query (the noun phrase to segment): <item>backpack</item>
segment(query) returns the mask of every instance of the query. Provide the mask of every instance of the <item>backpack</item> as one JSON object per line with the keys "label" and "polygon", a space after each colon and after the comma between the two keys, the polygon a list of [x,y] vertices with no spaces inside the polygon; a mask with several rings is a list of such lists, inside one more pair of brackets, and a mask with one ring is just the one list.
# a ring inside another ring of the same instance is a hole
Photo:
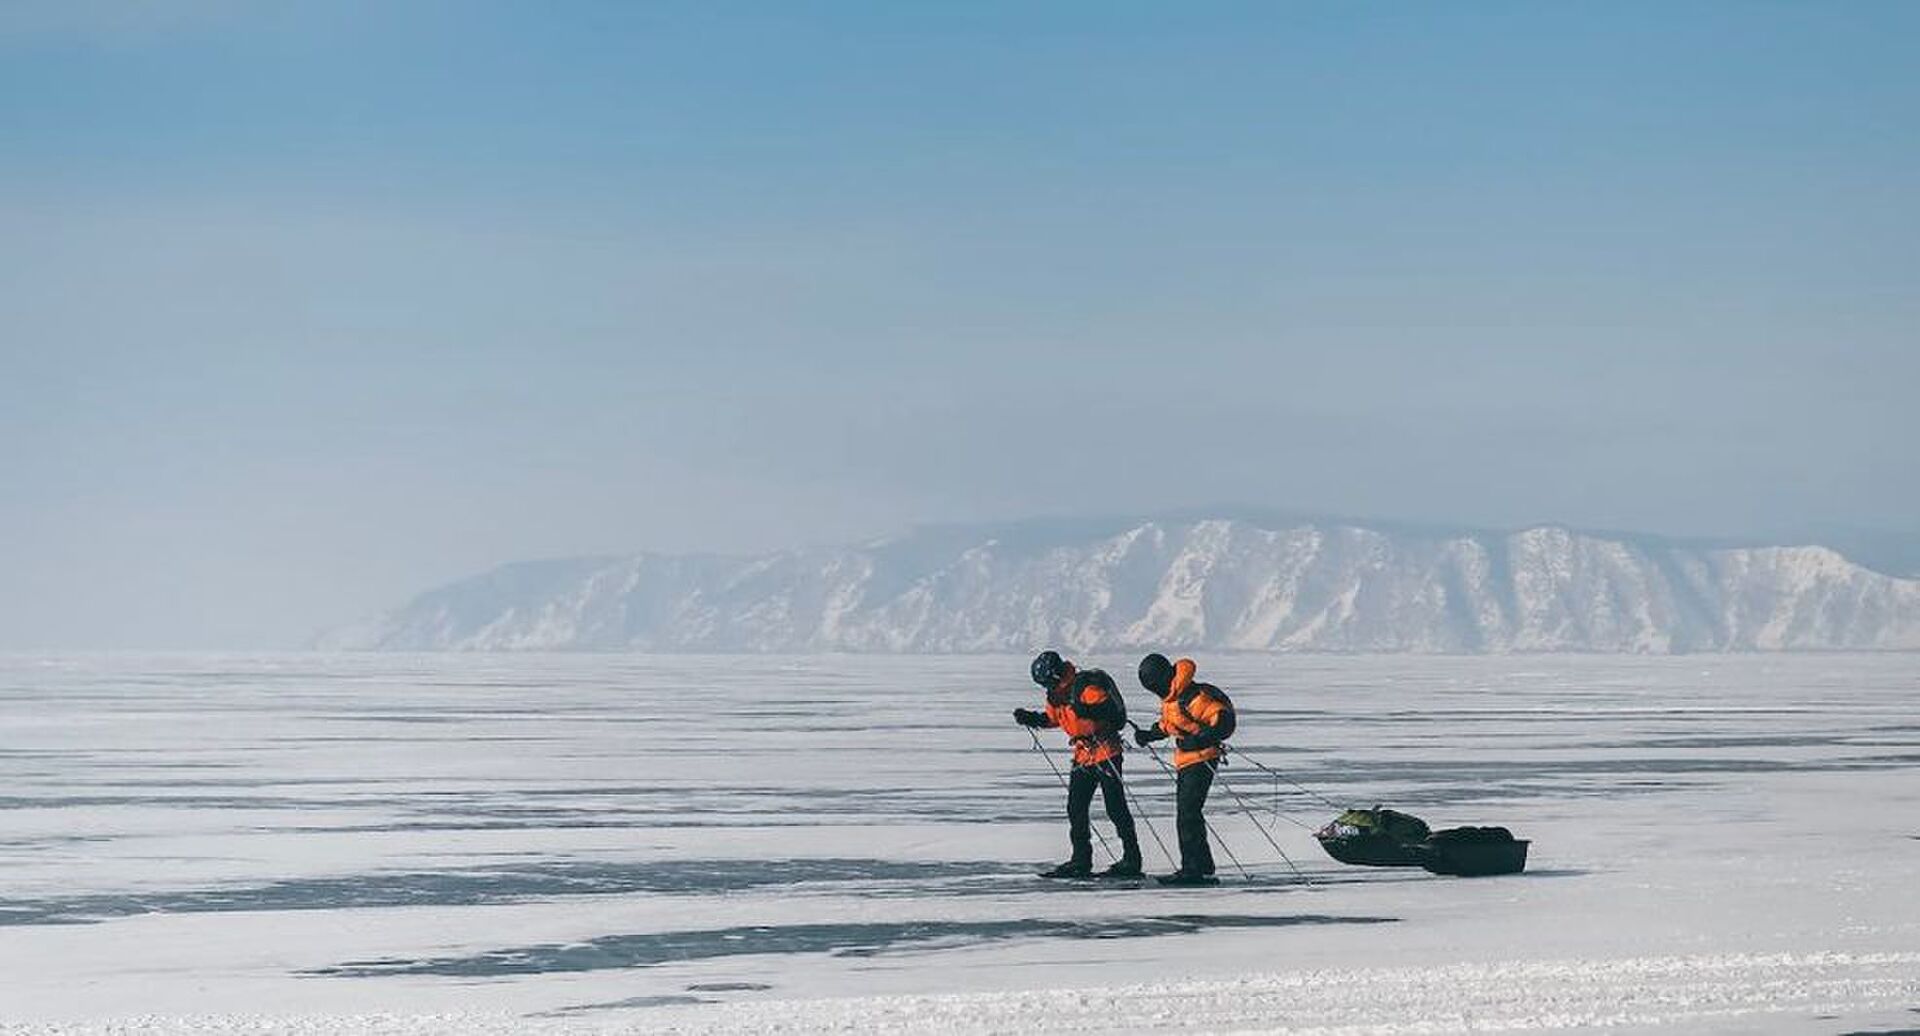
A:
{"label": "backpack", "polygon": [[[1103,670],[1092,669],[1079,672],[1070,688],[1069,703],[1077,716],[1110,723],[1115,732],[1124,729],[1127,723],[1127,712],[1124,699],[1112,678]],[[1088,686],[1096,687],[1107,694],[1108,700],[1105,706],[1083,706],[1079,699],[1079,692]]]}
{"label": "backpack", "polygon": [[[1190,723],[1204,727],[1191,713],[1188,706],[1194,698],[1203,693],[1218,700],[1225,709],[1232,713],[1234,706],[1229,696],[1214,685],[1195,682],[1186,687],[1175,699],[1175,703],[1181,715]],[[1218,736],[1218,743],[1224,746],[1224,742],[1234,733],[1237,726]]]}

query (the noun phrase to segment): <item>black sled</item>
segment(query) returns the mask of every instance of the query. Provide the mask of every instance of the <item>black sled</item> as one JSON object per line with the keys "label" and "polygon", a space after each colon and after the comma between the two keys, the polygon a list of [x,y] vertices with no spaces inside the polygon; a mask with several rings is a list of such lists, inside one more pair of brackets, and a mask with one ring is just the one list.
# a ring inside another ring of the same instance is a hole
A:
{"label": "black sled", "polygon": [[1422,866],[1420,846],[1431,832],[1428,825],[1417,817],[1380,807],[1369,810],[1349,810],[1313,834],[1327,855],[1338,861],[1349,865],[1384,867]]}
{"label": "black sled", "polygon": [[1508,829],[1501,827],[1461,827],[1433,833],[1421,847],[1419,865],[1432,873],[1457,876],[1487,876],[1516,873],[1524,870],[1530,841],[1514,838]]}
{"label": "black sled", "polygon": [[1432,873],[1453,876],[1487,876],[1523,872],[1530,842],[1516,838],[1504,827],[1463,827],[1434,832],[1418,817],[1379,807],[1368,810],[1349,810],[1314,834],[1327,855],[1345,864],[1381,867],[1421,867]]}

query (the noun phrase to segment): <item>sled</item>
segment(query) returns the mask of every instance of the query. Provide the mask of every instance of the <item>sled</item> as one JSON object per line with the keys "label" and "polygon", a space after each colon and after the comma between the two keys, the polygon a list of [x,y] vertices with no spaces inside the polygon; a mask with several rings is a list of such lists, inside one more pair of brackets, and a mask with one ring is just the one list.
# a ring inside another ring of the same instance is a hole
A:
{"label": "sled", "polygon": [[1505,827],[1463,827],[1435,832],[1419,848],[1419,865],[1432,873],[1456,876],[1487,876],[1516,873],[1524,870],[1530,841],[1514,838]]}
{"label": "sled", "polygon": [[1418,847],[1429,835],[1428,825],[1417,817],[1376,806],[1369,810],[1349,810],[1313,834],[1328,856],[1342,863],[1361,866],[1390,867],[1422,866],[1422,859]]}

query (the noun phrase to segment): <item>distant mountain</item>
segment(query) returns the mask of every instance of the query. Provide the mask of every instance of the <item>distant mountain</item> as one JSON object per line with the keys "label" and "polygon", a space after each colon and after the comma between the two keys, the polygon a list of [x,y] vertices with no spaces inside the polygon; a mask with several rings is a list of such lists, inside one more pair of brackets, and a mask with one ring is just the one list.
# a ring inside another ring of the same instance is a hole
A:
{"label": "distant mountain", "polygon": [[1909,533],[1880,529],[1865,529],[1851,526],[1822,525],[1804,527],[1793,531],[1791,541],[1823,544],[1833,548],[1857,563],[1874,570],[1899,577],[1920,578],[1920,533]]}
{"label": "distant mountain", "polygon": [[1014,652],[1038,648],[1461,653],[1920,650],[1920,581],[1869,570],[1824,546],[1728,546],[1544,526],[1517,531],[1451,530],[1315,519],[1186,516],[1147,521],[1041,522],[998,527],[941,527],[855,547],[791,551],[755,557],[641,555],[516,563],[426,593],[384,616],[323,636],[319,647],[353,650],[757,652]]}

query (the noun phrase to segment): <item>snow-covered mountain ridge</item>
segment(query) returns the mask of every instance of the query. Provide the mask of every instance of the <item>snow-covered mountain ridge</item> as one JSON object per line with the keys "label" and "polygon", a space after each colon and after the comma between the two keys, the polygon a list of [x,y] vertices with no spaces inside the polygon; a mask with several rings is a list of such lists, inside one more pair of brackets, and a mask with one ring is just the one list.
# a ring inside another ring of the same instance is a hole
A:
{"label": "snow-covered mountain ridge", "polygon": [[1003,529],[937,529],[854,547],[790,551],[749,558],[658,554],[518,563],[434,590],[379,618],[324,635],[320,647],[353,650],[626,650],[672,652],[994,652],[1037,648],[1369,652],[1638,652],[1920,649],[1920,582],[1869,570],[1822,546],[1713,547],[1544,526],[1513,532],[1446,532],[1324,521],[1276,522],[1194,517],[1088,527],[1009,526]]}

